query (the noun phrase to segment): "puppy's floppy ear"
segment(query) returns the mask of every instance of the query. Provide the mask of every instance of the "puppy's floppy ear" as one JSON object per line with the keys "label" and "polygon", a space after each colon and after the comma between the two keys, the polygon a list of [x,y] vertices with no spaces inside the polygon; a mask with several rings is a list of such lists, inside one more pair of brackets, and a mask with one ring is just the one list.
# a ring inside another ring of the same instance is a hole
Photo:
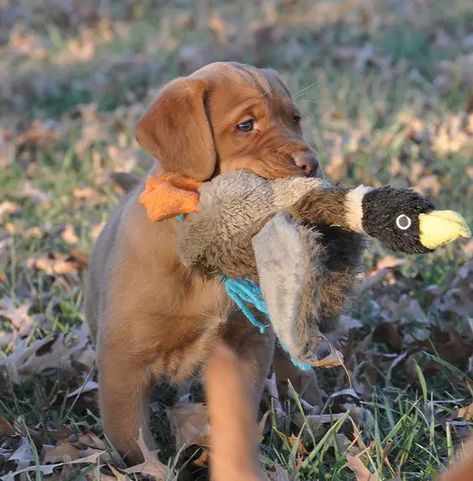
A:
{"label": "puppy's floppy ear", "polygon": [[158,160],[164,170],[181,174],[199,180],[206,180],[210,178],[215,170],[216,160],[216,155],[210,123],[206,111],[205,103],[208,92],[208,82],[203,79],[178,78],[165,86],[137,124],[135,133],[138,143]]}

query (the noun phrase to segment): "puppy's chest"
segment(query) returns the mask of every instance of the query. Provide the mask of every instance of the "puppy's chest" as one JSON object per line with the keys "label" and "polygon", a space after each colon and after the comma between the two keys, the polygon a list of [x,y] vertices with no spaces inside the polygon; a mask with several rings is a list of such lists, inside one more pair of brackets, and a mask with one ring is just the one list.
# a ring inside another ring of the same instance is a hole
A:
{"label": "puppy's chest", "polygon": [[177,301],[180,307],[171,315],[167,316],[159,336],[159,346],[156,350],[156,356],[152,364],[152,370],[156,377],[163,377],[175,382],[181,382],[199,373],[200,368],[205,362],[213,347],[221,340],[227,324],[228,317],[232,304],[225,291],[224,286],[220,283],[214,283],[203,286],[195,292],[183,290],[181,294],[183,298]]}

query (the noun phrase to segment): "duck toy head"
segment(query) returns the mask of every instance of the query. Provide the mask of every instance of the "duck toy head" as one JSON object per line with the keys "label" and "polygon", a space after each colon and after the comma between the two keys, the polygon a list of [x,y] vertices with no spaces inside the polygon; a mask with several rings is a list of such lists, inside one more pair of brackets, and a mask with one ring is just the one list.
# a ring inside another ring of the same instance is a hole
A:
{"label": "duck toy head", "polygon": [[361,224],[364,232],[377,239],[387,248],[391,250],[410,254],[421,253],[427,253],[459,238],[471,236],[471,232],[465,221],[457,212],[450,210],[435,210],[432,202],[411,189],[396,189],[389,186],[368,190],[363,196],[361,203],[362,207],[362,217]]}

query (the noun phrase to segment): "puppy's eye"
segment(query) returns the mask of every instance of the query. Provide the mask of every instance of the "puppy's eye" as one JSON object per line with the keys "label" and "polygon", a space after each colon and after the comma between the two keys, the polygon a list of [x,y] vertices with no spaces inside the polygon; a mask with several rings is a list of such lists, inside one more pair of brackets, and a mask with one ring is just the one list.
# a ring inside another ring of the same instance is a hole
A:
{"label": "puppy's eye", "polygon": [[404,230],[408,230],[412,223],[412,221],[407,215],[403,214],[400,214],[396,219],[396,224],[399,229]]}
{"label": "puppy's eye", "polygon": [[254,119],[249,119],[237,125],[237,129],[242,132],[248,132],[254,130],[254,123],[255,123]]}
{"label": "puppy's eye", "polygon": [[293,123],[296,125],[300,123],[301,121],[301,116],[299,115],[294,115],[293,118]]}

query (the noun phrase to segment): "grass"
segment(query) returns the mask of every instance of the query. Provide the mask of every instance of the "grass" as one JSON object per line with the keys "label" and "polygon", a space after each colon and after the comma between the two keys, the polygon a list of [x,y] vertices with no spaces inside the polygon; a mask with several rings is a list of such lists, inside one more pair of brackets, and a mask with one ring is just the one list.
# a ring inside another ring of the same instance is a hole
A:
{"label": "grass", "polygon": [[[133,125],[160,85],[209,61],[231,59],[276,68],[287,82],[305,116],[305,128],[318,148],[326,171],[333,179],[353,183],[411,185],[431,195],[438,207],[456,209],[473,224],[471,83],[462,75],[464,58],[471,51],[471,11],[466,0],[447,2],[332,2],[268,2],[260,9],[251,2],[195,2],[191,8],[181,2],[113,1],[95,11],[89,2],[37,7],[6,1],[0,8],[0,168],[0,207],[13,202],[15,209],[0,214],[0,309],[7,298],[16,306],[28,306],[24,333],[26,346],[50,334],[75,336],[82,323],[81,259],[88,253],[99,229],[120,196],[107,179],[108,173],[124,169],[144,173],[150,162],[133,141]],[[269,411],[262,447],[264,465],[275,478],[276,463],[289,473],[290,478],[347,481],[355,476],[347,466],[347,452],[360,455],[363,463],[383,480],[428,480],[443,466],[469,428],[470,421],[458,417],[457,406],[471,404],[471,336],[467,319],[472,307],[466,303],[463,311],[439,311],[439,298],[450,295],[455,274],[471,257],[471,243],[444,248],[429,256],[413,256],[358,299],[351,312],[363,325],[349,332],[345,355],[357,397],[339,391],[350,386],[344,373],[332,369],[318,374],[324,402],[310,411],[297,394],[282,401],[283,415],[275,408],[275,400],[265,393],[261,411]],[[27,374],[16,384],[0,364],[0,473],[7,473],[17,465],[7,459],[23,435],[35,447],[30,463],[42,466],[45,446],[74,441],[81,434],[94,433],[103,440],[95,391],[68,395],[96,376],[90,360],[75,358],[66,370],[53,365],[37,374]],[[177,456],[165,408],[174,406],[179,396],[173,387],[158,387],[153,412],[153,425],[162,459],[174,464],[183,479],[206,479],[207,470],[192,463],[200,453],[195,447],[183,447]],[[58,476],[71,480],[98,477],[100,463],[124,467],[114,452],[110,461],[65,467]],[[1,344],[4,361],[23,349],[17,338]],[[365,261],[371,270],[386,254],[375,245]],[[14,332],[11,314],[1,311],[0,334]],[[389,320],[403,342],[397,348],[382,322]],[[334,414],[333,422],[320,423],[319,414]],[[203,394],[194,386],[191,399],[199,402]],[[32,357],[41,364],[48,346]],[[39,467],[26,478],[43,479]],[[421,314],[410,303],[417,300]],[[112,475],[105,465],[101,475]]]}

